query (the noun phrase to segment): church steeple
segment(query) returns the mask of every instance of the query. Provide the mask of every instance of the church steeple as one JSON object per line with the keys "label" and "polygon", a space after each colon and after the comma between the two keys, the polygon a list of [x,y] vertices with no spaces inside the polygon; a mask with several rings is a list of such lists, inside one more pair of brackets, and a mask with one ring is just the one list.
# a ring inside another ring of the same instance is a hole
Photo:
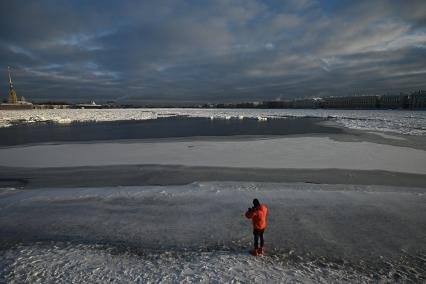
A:
{"label": "church steeple", "polygon": [[16,92],[14,88],[12,80],[10,71],[10,67],[8,67],[9,81],[9,91],[8,102],[13,104],[17,103],[17,97]]}

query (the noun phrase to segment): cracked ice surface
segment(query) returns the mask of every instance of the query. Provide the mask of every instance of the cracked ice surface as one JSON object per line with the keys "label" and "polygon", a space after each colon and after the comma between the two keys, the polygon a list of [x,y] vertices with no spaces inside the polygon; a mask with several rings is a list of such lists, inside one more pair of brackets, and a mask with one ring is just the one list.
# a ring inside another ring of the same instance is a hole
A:
{"label": "cracked ice surface", "polygon": [[212,249],[219,247],[237,250],[249,246],[252,240],[249,221],[243,217],[243,213],[250,205],[253,198],[257,197],[268,205],[270,212],[266,236],[268,247],[277,249],[296,248],[303,251],[306,247],[310,253],[338,255],[348,257],[391,255],[398,252],[401,247],[408,249],[425,248],[421,241],[424,231],[425,193],[424,189],[372,186],[288,184],[213,182],[176,186],[143,186],[123,187],[24,189],[1,189],[0,194],[0,223],[2,230],[1,238],[28,241],[40,239],[65,240],[79,240],[91,242],[124,243],[135,246],[166,249],[171,248]]}
{"label": "cracked ice surface", "polygon": [[[99,283],[146,282],[280,282],[293,281],[322,283],[337,282],[413,281],[420,282],[425,281],[425,244],[421,241],[424,236],[425,189],[369,186],[294,184],[245,183],[198,183],[182,186],[156,186],[77,188],[57,188],[28,190],[5,188],[0,190],[0,245],[0,278],[10,283],[35,282]],[[252,242],[250,222],[242,216],[253,197],[257,197],[269,207],[268,227],[265,234],[267,255],[255,259],[246,253]],[[7,245],[11,241],[16,245]]]}
{"label": "cracked ice surface", "polygon": [[[279,256],[274,255],[255,258],[245,253],[234,253],[226,251],[206,252],[179,252],[171,251],[136,253],[129,251],[117,252],[115,248],[96,245],[75,245],[68,243],[53,243],[49,244],[36,244],[32,246],[18,246],[3,253],[0,265],[7,267],[0,273],[8,283],[40,282],[49,283],[162,283],[275,283],[291,282],[316,283],[344,282],[371,283],[379,280],[385,282],[400,280],[412,280],[410,276],[399,272],[398,267],[390,268],[387,275],[378,273],[374,271],[359,271],[359,267],[352,267],[348,265],[314,261],[295,261],[291,255]],[[393,275],[400,275],[397,279]]]}

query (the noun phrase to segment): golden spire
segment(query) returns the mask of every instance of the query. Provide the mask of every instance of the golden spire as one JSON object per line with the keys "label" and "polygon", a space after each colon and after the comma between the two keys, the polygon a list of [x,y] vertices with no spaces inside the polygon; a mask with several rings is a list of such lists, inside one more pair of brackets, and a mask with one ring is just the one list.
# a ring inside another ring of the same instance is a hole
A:
{"label": "golden spire", "polygon": [[12,81],[10,71],[10,66],[8,66],[9,81],[9,84],[12,85],[13,84]]}
{"label": "golden spire", "polygon": [[17,103],[17,97],[15,89],[14,89],[12,80],[10,71],[10,67],[8,65],[9,82],[9,93],[8,102],[11,103]]}

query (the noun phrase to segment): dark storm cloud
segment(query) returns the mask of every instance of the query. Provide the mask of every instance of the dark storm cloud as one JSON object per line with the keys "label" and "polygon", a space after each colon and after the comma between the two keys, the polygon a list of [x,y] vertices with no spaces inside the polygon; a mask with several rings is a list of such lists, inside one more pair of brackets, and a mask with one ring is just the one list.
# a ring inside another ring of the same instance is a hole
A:
{"label": "dark storm cloud", "polygon": [[0,96],[4,97],[7,89],[7,65],[12,66],[18,94],[34,99],[78,100],[165,101],[175,102],[196,101],[239,101],[261,99],[407,91],[426,87],[426,1],[316,1],[312,0],[264,1],[249,0],[213,1],[78,1],[1,1],[0,6],[0,68],[2,76]]}

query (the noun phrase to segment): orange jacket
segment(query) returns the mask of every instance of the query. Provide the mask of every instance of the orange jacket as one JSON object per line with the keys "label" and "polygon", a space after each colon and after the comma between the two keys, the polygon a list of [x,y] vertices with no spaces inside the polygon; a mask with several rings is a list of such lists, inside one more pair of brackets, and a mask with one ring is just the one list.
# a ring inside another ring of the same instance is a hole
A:
{"label": "orange jacket", "polygon": [[266,226],[267,207],[263,204],[261,204],[256,207],[246,212],[245,215],[247,218],[252,219],[253,227],[254,229],[258,229],[260,230],[265,228]]}

